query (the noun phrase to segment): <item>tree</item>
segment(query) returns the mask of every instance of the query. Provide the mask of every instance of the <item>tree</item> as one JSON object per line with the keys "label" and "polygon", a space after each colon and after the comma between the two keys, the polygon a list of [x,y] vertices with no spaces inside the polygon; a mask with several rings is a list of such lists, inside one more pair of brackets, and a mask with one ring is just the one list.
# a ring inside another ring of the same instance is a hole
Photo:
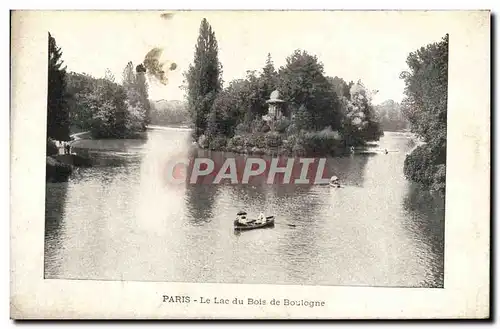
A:
{"label": "tree", "polygon": [[406,85],[405,92],[406,97],[403,102],[405,116],[407,117],[411,125],[411,130],[419,136],[426,142],[431,142],[446,147],[447,91],[448,67],[448,34],[440,42],[431,44],[416,51],[409,54],[407,61],[410,70],[400,74]]}
{"label": "tree", "polygon": [[343,79],[336,76],[332,78],[328,76],[328,80],[332,86],[333,89],[339,99],[343,97],[350,99],[350,90],[352,86],[355,83],[351,82],[348,84],[344,79],[343,81]]}
{"label": "tree", "polygon": [[222,87],[222,81],[221,77],[222,71],[222,66],[218,59],[218,45],[214,32],[205,17],[200,24],[199,35],[195,48],[194,63],[190,65],[188,70],[185,75],[188,86],[188,90],[187,95],[190,113],[195,126],[194,133],[194,137],[196,138],[205,133],[207,126],[207,121],[217,95]]}
{"label": "tree", "polygon": [[61,60],[62,54],[61,48],[58,47],[56,41],[49,32],[48,37],[48,85],[47,108],[47,137],[57,140],[69,140],[69,124],[70,126],[67,98],[68,96],[66,90],[66,67],[62,67],[63,61]]}
{"label": "tree", "polygon": [[[444,191],[444,183],[442,177],[446,163],[446,137],[448,70],[448,35],[445,35],[440,42],[430,44],[414,52],[410,53],[407,59],[409,70],[402,73],[401,77],[406,84],[405,93],[406,97],[403,101],[403,112],[410,123],[411,131],[421,138],[425,143],[418,152],[405,160],[405,175],[412,180],[420,182],[426,185],[439,186],[439,190]],[[430,177],[434,177],[431,181]]]}
{"label": "tree", "polygon": [[149,99],[148,90],[148,86],[146,78],[146,72],[138,68],[136,71],[136,87],[139,97],[139,103],[140,103],[144,113],[144,119],[142,123],[144,130],[146,125],[150,124],[151,120],[151,109]]}
{"label": "tree", "polygon": [[296,50],[293,54],[286,59],[286,65],[280,69],[279,75],[280,81],[279,91],[281,91],[283,99],[296,108],[302,106],[310,112],[311,122],[307,125],[317,130],[321,130],[329,126],[333,129],[338,129],[340,122],[340,104],[338,98],[324,74],[323,64],[318,61],[317,57],[309,54],[305,51]]}
{"label": "tree", "polygon": [[83,131],[89,129],[90,124],[93,115],[89,101],[88,95],[90,95],[95,87],[95,79],[89,75],[70,72],[67,76],[68,107],[69,109],[71,125]]}
{"label": "tree", "polygon": [[116,83],[112,74],[108,70],[104,78],[97,79],[89,75],[85,74],[70,73],[68,76],[68,90],[71,96],[69,104],[71,111],[71,123],[82,130],[89,130],[95,138],[121,138],[128,137],[131,131],[128,126],[127,93],[124,87]]}
{"label": "tree", "polygon": [[260,78],[262,86],[262,90],[264,94],[264,97],[269,97],[272,91],[274,91],[278,86],[278,74],[275,69],[270,53],[268,53],[265,66],[262,71]]}
{"label": "tree", "polygon": [[134,66],[132,62],[129,62],[123,72],[123,86],[127,94],[127,111],[128,109],[127,125],[128,129],[137,130],[144,130],[149,123],[151,118],[150,103],[148,97],[148,88],[145,75],[145,70],[143,70],[141,65],[137,66],[134,71]]}
{"label": "tree", "polygon": [[369,91],[359,80],[358,83],[352,85],[350,89],[350,94],[349,98],[345,97],[342,98],[342,107],[343,111],[340,131],[343,136],[345,146],[361,145],[368,141],[378,140],[383,134],[371,103],[371,97]]}
{"label": "tree", "polygon": [[401,105],[393,100],[387,100],[382,103],[374,107],[379,118],[382,129],[386,131],[398,131],[402,130],[406,128],[408,124],[407,120],[404,117],[402,112]]}

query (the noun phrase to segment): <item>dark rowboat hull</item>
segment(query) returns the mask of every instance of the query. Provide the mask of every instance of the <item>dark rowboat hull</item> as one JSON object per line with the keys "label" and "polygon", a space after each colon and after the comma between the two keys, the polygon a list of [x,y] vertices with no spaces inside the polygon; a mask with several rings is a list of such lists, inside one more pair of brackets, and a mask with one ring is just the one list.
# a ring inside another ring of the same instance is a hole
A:
{"label": "dark rowboat hull", "polygon": [[266,217],[266,222],[259,224],[254,223],[253,221],[245,225],[244,225],[240,223],[236,220],[234,222],[234,229],[240,231],[251,230],[260,228],[273,227],[274,225],[274,218],[275,217],[271,216],[270,217]]}

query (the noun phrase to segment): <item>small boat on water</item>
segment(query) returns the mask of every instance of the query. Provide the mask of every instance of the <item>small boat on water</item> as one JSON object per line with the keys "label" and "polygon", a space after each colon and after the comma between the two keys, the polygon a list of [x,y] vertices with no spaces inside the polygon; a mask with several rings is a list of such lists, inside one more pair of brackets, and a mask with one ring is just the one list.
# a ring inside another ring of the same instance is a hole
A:
{"label": "small boat on water", "polygon": [[329,183],[329,186],[335,188],[341,188],[344,187],[340,184],[339,179],[337,176],[332,176]]}
{"label": "small boat on water", "polygon": [[[246,218],[247,214],[246,212],[240,212],[237,214],[237,218],[238,219],[234,220],[234,229],[240,231],[256,229],[260,228],[273,227],[274,225],[274,216],[266,216],[264,221],[261,221],[257,219],[248,219]],[[240,220],[241,217],[246,223],[242,223]]]}

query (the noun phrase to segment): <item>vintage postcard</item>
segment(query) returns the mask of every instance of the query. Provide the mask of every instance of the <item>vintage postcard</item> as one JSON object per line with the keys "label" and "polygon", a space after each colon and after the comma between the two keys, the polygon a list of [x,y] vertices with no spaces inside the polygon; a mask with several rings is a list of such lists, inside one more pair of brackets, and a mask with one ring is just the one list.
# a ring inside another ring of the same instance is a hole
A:
{"label": "vintage postcard", "polygon": [[12,11],[11,24],[11,317],[15,319],[376,319],[489,318],[490,219],[490,11]]}

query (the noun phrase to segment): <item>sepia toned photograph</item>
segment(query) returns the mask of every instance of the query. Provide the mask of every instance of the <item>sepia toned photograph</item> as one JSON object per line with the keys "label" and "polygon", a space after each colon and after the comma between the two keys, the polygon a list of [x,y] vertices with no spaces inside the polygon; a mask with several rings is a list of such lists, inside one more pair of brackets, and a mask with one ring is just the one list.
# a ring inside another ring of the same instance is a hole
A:
{"label": "sepia toned photograph", "polygon": [[[29,25],[38,34],[35,50],[47,64],[39,68],[47,87],[35,92],[45,97],[43,120],[30,121],[30,129],[40,129],[36,143],[45,147],[43,202],[43,233],[43,249],[39,253],[43,283],[84,288],[86,283],[170,284],[153,298],[161,306],[224,304],[292,309],[291,313],[280,313],[277,318],[293,317],[293,308],[319,312],[333,305],[324,297],[283,294],[296,288],[427,288],[439,295],[458,283],[445,268],[449,246],[460,240],[448,226],[455,201],[460,173],[449,163],[462,164],[449,136],[459,133],[450,124],[458,121],[459,110],[450,118],[452,48],[463,43],[455,32],[459,19],[444,13],[384,11],[374,12],[316,11],[50,11],[43,16],[43,28]],[[223,295],[202,295],[203,290],[185,290],[171,284],[227,284],[233,287],[219,290]],[[482,163],[489,128],[475,125],[476,167]],[[28,31],[28,21],[42,22],[41,16],[19,12],[10,18]],[[21,27],[13,37],[13,45],[29,42]],[[276,289],[276,296],[258,295],[262,284]],[[489,24],[489,17],[476,12],[478,21]],[[13,83],[24,83],[21,75],[13,75]],[[15,120],[21,122],[23,115],[18,111]]]}
{"label": "sepia toned photograph", "polygon": [[[248,13],[114,13],[117,23],[98,34],[71,26],[73,20],[91,23],[96,29],[107,24],[108,14],[62,12],[55,14],[48,36],[47,154],[46,174],[45,278],[72,279],[322,285],[357,285],[443,288],[444,279],[444,252],[448,54],[446,26],[410,39],[411,31],[391,31],[389,22],[398,19],[396,13],[388,13],[386,25],[347,31],[336,29],[335,13],[314,13],[315,23],[297,26],[294,13],[278,12]],[[236,30],[221,27],[221,19],[238,21]],[[175,37],[182,30],[182,41]]]}

